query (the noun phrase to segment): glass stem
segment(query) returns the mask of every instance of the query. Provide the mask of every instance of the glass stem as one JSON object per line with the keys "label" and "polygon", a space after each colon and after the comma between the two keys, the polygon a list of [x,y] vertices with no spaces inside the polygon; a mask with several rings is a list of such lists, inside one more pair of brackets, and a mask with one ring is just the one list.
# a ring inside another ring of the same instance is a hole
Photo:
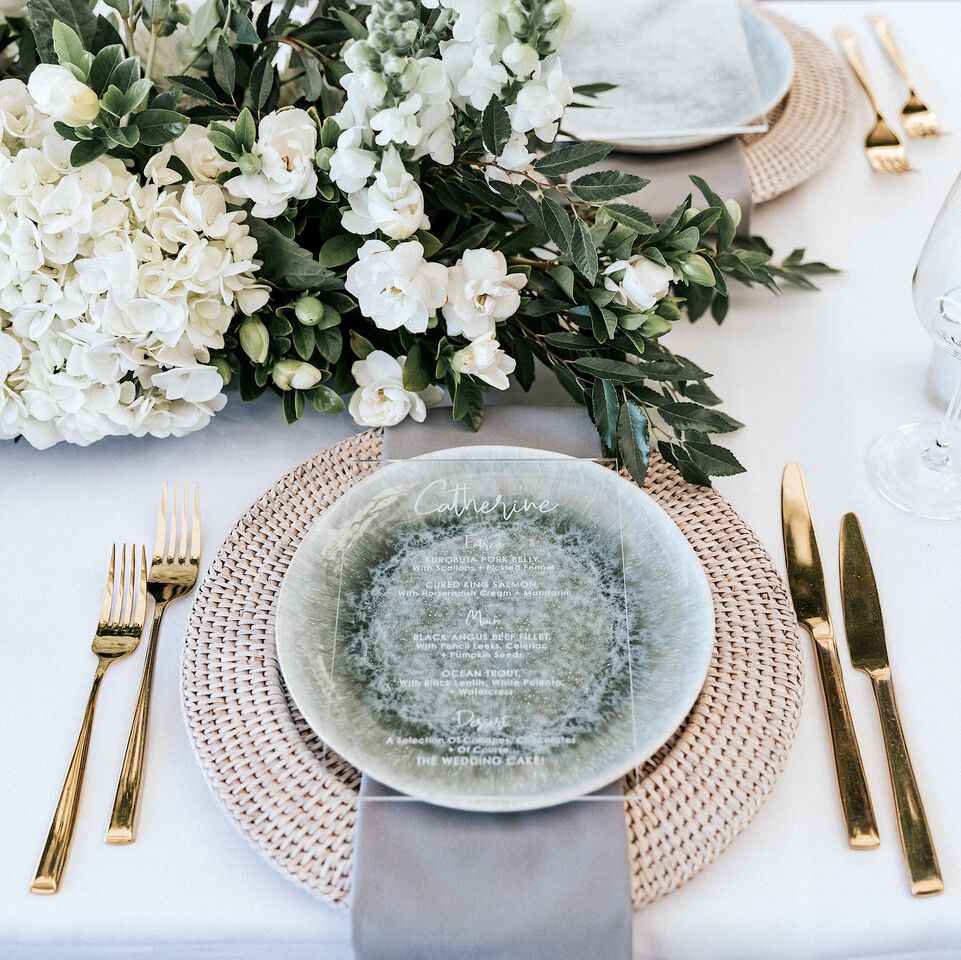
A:
{"label": "glass stem", "polygon": [[924,450],[923,456],[926,464],[930,468],[940,470],[948,466],[951,461],[951,438],[957,435],[961,416],[961,375],[958,382],[940,425],[934,444]]}

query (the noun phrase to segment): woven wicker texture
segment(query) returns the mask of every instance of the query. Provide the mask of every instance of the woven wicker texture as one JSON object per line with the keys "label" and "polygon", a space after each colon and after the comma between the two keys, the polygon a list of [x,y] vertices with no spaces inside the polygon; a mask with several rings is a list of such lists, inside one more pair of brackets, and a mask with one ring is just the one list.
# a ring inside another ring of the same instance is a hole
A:
{"label": "woven wicker texture", "polygon": [[792,85],[784,100],[768,115],[769,130],[762,134],[741,136],[750,177],[752,197],[756,204],[764,203],[792,189],[812,176],[828,162],[846,128],[849,100],[848,83],[842,62],[823,41],[789,20],[765,10],[760,12],[781,30],[792,46],[795,58],[795,73]]}
{"label": "woven wicker texture", "polygon": [[[246,838],[285,875],[333,904],[344,905],[349,892],[352,842],[360,775],[353,767],[324,748],[288,698],[279,672],[273,633],[275,604],[288,563],[313,521],[369,467],[354,461],[380,457],[380,435],[369,431],[329,448],[283,477],[248,510],[224,542],[200,585],[188,623],[183,660],[183,707],[196,754],[213,792]],[[776,568],[752,532],[717,492],[688,485],[666,462],[654,460],[645,488],[677,523],[694,548],[713,586],[716,622],[716,646],[706,685],[684,725],[625,787],[634,905],[648,904],[680,886],[718,856],[759,810],[783,768],[796,733],[802,698],[802,664],[799,635],[791,604]]]}

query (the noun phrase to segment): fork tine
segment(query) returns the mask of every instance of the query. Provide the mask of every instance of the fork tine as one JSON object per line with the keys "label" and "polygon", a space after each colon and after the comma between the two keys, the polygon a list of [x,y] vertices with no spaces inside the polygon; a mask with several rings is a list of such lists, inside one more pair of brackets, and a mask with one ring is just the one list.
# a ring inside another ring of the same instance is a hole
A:
{"label": "fork tine", "polygon": [[145,546],[141,545],[140,574],[134,616],[134,625],[141,629],[143,628],[145,622],[147,587],[147,563]]}
{"label": "fork tine", "polygon": [[190,559],[198,562],[200,554],[201,524],[199,498],[199,484],[194,483],[194,499],[193,518],[191,528]]}
{"label": "fork tine", "polygon": [[133,543],[129,545],[130,561],[130,573],[129,588],[126,593],[125,598],[125,609],[124,618],[122,622],[124,626],[131,626],[137,589],[137,564],[136,547]]}
{"label": "fork tine", "polygon": [[189,484],[185,484],[183,494],[183,509],[180,515],[180,534],[179,545],[177,553],[177,560],[182,563],[185,563],[187,559],[187,545],[190,513],[189,506]]}
{"label": "fork tine", "polygon": [[169,503],[168,525],[167,538],[163,556],[165,562],[171,562],[175,555],[177,539],[178,511],[178,484],[175,482],[171,485]]}
{"label": "fork tine", "polygon": [[122,622],[126,597],[125,591],[126,585],[127,559],[127,549],[125,544],[121,544],[121,552],[120,571],[116,601],[116,606],[110,623],[115,623]]}
{"label": "fork tine", "polygon": [[157,516],[153,552],[153,556],[159,559],[163,557],[165,548],[166,532],[166,520],[168,488],[166,480],[163,482],[162,492],[160,506]]}
{"label": "fork tine", "polygon": [[116,543],[111,548],[108,570],[101,607],[100,620],[101,623],[109,622],[112,606],[114,587],[114,578],[116,555]]}

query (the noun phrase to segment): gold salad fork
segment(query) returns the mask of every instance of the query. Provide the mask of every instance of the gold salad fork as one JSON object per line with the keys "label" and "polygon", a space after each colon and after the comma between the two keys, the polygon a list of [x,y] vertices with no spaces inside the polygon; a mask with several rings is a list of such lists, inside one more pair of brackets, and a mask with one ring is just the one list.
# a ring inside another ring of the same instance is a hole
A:
{"label": "gold salad fork", "polygon": [[887,54],[909,89],[908,99],[901,111],[902,126],[910,137],[922,137],[937,136],[943,132],[936,114],[922,101],[915,88],[909,75],[905,60],[896,44],[888,21],[882,16],[869,16],[869,20]]}
{"label": "gold salad fork", "polygon": [[140,562],[138,571],[137,546],[121,547],[119,581],[115,581],[117,546],[112,547],[100,615],[91,648],[97,657],[97,665],[82,724],[36,873],[30,891],[39,894],[53,894],[58,891],[66,862],[75,826],[98,694],[102,680],[109,666],[116,660],[131,653],[137,648],[144,625],[146,608],[147,572],[145,548],[139,547]]}
{"label": "gold salad fork", "polygon": [[908,172],[912,170],[902,143],[883,116],[875,94],[872,87],[854,35],[848,30],[840,28],[834,32],[850,66],[866,95],[876,115],[876,120],[865,140],[865,151],[869,164],[875,172],[898,174]]}
{"label": "gold salad fork", "polygon": [[168,485],[164,483],[156,527],[154,548],[146,587],[154,601],[152,627],[142,675],[140,688],[117,786],[106,841],[113,844],[132,843],[135,839],[136,824],[143,784],[143,769],[154,668],[161,623],[166,605],[190,592],[196,582],[199,566],[201,533],[198,489],[194,486],[192,511],[188,487],[184,487],[182,503],[175,484],[168,502]]}

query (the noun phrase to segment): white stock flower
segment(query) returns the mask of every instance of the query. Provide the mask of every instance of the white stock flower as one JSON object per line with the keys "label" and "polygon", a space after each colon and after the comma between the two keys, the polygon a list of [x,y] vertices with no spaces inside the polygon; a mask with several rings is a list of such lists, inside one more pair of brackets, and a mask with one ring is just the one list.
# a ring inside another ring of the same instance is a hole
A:
{"label": "white stock flower", "polygon": [[553,140],[557,132],[559,122],[567,106],[573,99],[573,88],[563,75],[559,58],[554,54],[541,63],[531,79],[527,81],[517,95],[515,102],[507,108],[513,130],[520,133],[526,133],[533,130],[540,139],[549,142]]}
{"label": "white stock flower", "polygon": [[363,188],[374,171],[377,163],[377,155],[363,147],[363,129],[358,126],[344,131],[339,135],[336,148],[331,156],[329,175],[331,180],[345,193],[353,193]]}
{"label": "white stock flower", "polygon": [[514,314],[520,306],[520,291],[526,284],[526,277],[521,273],[508,274],[506,260],[502,252],[485,249],[466,250],[461,259],[448,270],[448,300],[443,310],[447,331],[451,336],[462,335],[473,341],[486,334],[493,336],[497,321],[505,320]]}
{"label": "white stock flower", "polygon": [[342,215],[342,223],[345,229],[355,234],[366,235],[379,230],[392,239],[399,240],[405,239],[420,229],[429,229],[429,221],[424,213],[424,199],[420,187],[415,179],[406,169],[396,149],[392,146],[385,152],[373,184],[347,196],[351,208]]}
{"label": "white stock flower", "polygon": [[416,147],[420,141],[422,132],[417,120],[417,114],[423,106],[423,98],[418,94],[412,94],[397,105],[380,111],[374,114],[369,121],[371,129],[376,132],[375,142],[382,146],[392,143],[405,144]]}
{"label": "white stock flower", "polygon": [[515,40],[504,49],[502,56],[502,60],[515,76],[524,79],[531,76],[539,64],[539,57],[536,49],[529,45]]}
{"label": "white stock flower", "polygon": [[348,409],[355,422],[363,426],[393,426],[404,420],[408,415],[417,422],[423,422],[426,417],[426,409],[440,401],[443,392],[432,386],[421,392],[408,391],[403,384],[403,365],[406,358],[402,356],[396,359],[382,351],[374,350],[363,360],[355,362],[352,366],[352,374],[358,386],[350,398]]}
{"label": "white stock flower", "polygon": [[309,114],[297,107],[271,113],[263,117],[259,123],[257,140],[251,152],[261,161],[261,170],[255,174],[241,174],[227,181],[224,186],[238,200],[254,200],[253,216],[269,219],[280,215],[292,199],[309,199],[317,194],[317,176],[314,162],[317,140],[317,128]]}
{"label": "white stock flower", "polygon": [[447,295],[447,268],[440,264],[426,262],[423,257],[423,246],[417,241],[402,242],[392,249],[383,241],[369,240],[359,248],[357,261],[348,269],[345,284],[347,291],[357,298],[361,313],[373,321],[379,329],[394,330],[404,327],[414,334],[427,331],[429,320],[444,303]]}
{"label": "white stock flower", "polygon": [[513,373],[516,367],[516,361],[505,353],[491,333],[487,333],[474,340],[466,347],[456,352],[451,359],[451,367],[459,373],[474,376],[499,390],[506,390],[509,386],[509,374]]}
{"label": "white stock flower", "polygon": [[639,253],[626,261],[617,261],[609,265],[605,270],[605,288],[616,293],[615,299],[620,305],[631,306],[640,311],[647,311],[668,294],[670,285],[674,277],[672,269],[653,262]]}
{"label": "white stock flower", "polygon": [[63,66],[43,63],[34,68],[28,80],[28,90],[38,110],[56,120],[75,126],[81,126],[91,123],[99,113],[100,105],[98,97],[92,89],[79,81],[68,69]]}
{"label": "white stock flower", "polygon": [[484,110],[493,97],[499,96],[509,77],[507,71],[501,63],[497,62],[494,44],[461,43],[453,41],[441,44],[443,62],[453,87],[460,101],[470,102],[475,109]]}

